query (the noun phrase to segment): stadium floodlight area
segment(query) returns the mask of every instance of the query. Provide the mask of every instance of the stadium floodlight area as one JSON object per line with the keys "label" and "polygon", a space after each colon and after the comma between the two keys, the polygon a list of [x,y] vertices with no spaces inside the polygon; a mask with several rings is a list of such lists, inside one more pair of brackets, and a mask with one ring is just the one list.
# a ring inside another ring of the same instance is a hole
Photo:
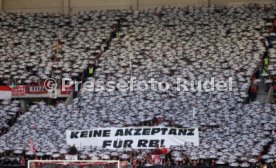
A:
{"label": "stadium floodlight area", "polygon": [[114,160],[29,160],[28,163],[28,168],[120,168],[120,161]]}

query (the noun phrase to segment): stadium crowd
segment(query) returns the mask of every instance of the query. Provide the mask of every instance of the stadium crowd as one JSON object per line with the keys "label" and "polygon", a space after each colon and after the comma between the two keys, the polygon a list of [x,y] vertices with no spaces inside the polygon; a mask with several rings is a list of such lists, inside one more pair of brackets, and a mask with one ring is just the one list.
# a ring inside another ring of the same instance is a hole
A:
{"label": "stadium crowd", "polygon": [[[200,129],[200,143],[198,147],[188,143],[178,146],[141,150],[133,149],[109,150],[91,146],[77,147],[79,159],[100,160],[118,160],[127,161],[130,165],[149,166],[160,164],[171,166],[182,165],[191,166],[246,167],[275,166],[276,159],[275,146],[276,104],[262,104],[255,101],[259,82],[269,83],[269,88],[275,85],[276,67],[274,63],[275,55],[275,34],[272,29],[275,16],[275,6],[263,6],[252,4],[239,7],[213,6],[209,7],[186,7],[180,8],[172,7],[152,9],[141,11],[115,10],[111,11],[96,11],[79,13],[71,17],[61,15],[39,14],[19,14],[1,13],[1,42],[0,46],[1,62],[0,80],[7,84],[32,84],[51,77],[58,80],[64,77],[71,77],[78,80],[91,81],[96,85],[104,85],[109,81],[126,82],[135,77],[137,81],[149,81],[153,78],[161,82],[166,82],[172,86],[165,90],[139,90],[136,85],[133,91],[123,91],[115,87],[111,90],[89,91],[84,88],[80,91],[80,96],[74,99],[71,105],[59,104],[55,107],[50,107],[43,103],[31,106],[27,112],[17,118],[12,126],[0,138],[1,164],[26,164],[26,160],[63,159],[67,153],[65,130],[82,130],[100,127],[163,126],[167,126],[183,128],[196,127]],[[233,80],[231,87],[223,90],[201,91],[191,89],[178,91],[175,84],[177,78],[189,81],[209,81],[212,77],[217,81],[226,81]],[[151,158],[155,154],[165,156],[160,160]]]}

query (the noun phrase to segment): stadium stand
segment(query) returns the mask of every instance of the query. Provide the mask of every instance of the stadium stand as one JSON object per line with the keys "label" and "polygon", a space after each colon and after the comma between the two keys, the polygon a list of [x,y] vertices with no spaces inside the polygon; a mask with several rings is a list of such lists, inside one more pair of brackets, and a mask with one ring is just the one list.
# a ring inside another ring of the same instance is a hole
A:
{"label": "stadium stand", "polygon": [[[94,86],[92,91],[83,86],[71,105],[59,104],[54,108],[42,103],[31,106],[25,114],[16,117],[15,122],[0,138],[1,163],[7,165],[25,165],[27,160],[58,160],[65,159],[68,147],[65,134],[66,130],[83,130],[100,127],[164,126],[182,128],[199,128],[199,146],[188,143],[176,146],[170,146],[162,163],[162,167],[196,167],[258,167],[262,165],[275,166],[276,161],[275,147],[276,105],[256,101],[258,89],[261,83],[266,84],[268,88],[275,86],[275,28],[275,6],[263,6],[252,4],[239,7],[212,6],[208,7],[172,7],[152,9],[142,11],[120,10],[83,12],[70,17],[54,14],[23,14],[1,13],[1,42],[0,46],[1,62],[0,80],[7,85],[33,85],[50,78],[57,80],[60,88],[62,78],[67,77],[92,83]],[[155,165],[152,155],[162,149],[135,149],[129,148],[114,150],[93,146],[82,146],[77,149],[80,160],[117,160],[126,161],[130,167],[134,165],[142,167]],[[189,86],[186,90],[179,91],[176,84],[178,78],[189,81],[205,81],[213,78],[217,81],[227,81],[229,86],[221,90],[199,91]],[[134,79],[138,82],[143,80],[143,87],[153,78],[162,84],[155,84],[155,89],[135,86],[133,90],[107,86],[106,82],[125,83]],[[13,110],[17,102],[12,102],[2,109],[5,123],[9,109],[15,115],[19,109]],[[166,90],[166,84],[171,85]]]}

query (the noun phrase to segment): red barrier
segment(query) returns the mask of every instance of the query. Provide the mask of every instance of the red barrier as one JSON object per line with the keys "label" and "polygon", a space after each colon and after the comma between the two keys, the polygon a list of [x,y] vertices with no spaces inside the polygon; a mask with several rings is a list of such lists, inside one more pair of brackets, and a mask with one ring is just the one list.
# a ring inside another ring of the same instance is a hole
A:
{"label": "red barrier", "polygon": [[68,95],[72,93],[70,92],[72,92],[74,87],[72,86],[70,87],[63,88],[65,89],[63,91],[61,87],[60,90],[60,94],[63,95]]}
{"label": "red barrier", "polygon": [[8,86],[0,86],[0,99],[10,99],[11,97],[12,91],[10,87]]}
{"label": "red barrier", "polygon": [[12,96],[17,97],[21,96],[25,96],[26,94],[26,86],[24,85],[19,85],[14,88],[12,88]]}
{"label": "red barrier", "polygon": [[27,86],[27,93],[30,94],[48,94],[48,92],[44,86],[45,85],[32,85],[34,86],[31,85],[29,86]]}
{"label": "red barrier", "polygon": [[[3,94],[1,94],[4,95],[4,92],[8,94],[9,91],[12,98],[13,97],[17,97],[26,96],[29,94],[36,94],[34,95],[43,94],[48,94],[48,90],[46,89],[44,85],[44,81],[36,84],[22,85],[18,85],[13,88],[11,88],[8,86],[0,86],[0,92],[2,87]],[[57,90],[60,94],[61,95],[70,95],[73,90],[74,86],[69,87],[63,88],[66,89],[62,91],[62,89],[60,86],[59,90]],[[10,96],[6,95],[5,98],[7,98]]]}

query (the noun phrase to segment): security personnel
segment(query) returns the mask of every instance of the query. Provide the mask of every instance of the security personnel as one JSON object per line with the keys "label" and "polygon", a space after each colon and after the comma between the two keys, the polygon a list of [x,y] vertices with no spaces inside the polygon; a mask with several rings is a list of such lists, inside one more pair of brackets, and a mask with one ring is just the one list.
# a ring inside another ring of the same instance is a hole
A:
{"label": "security personnel", "polygon": [[264,57],[264,65],[266,68],[269,64],[269,60],[267,56],[265,59]]}
{"label": "security personnel", "polygon": [[265,66],[263,68],[262,76],[268,76],[268,68],[269,67]]}
{"label": "security personnel", "polygon": [[94,67],[89,67],[88,70],[88,75],[89,77],[93,76],[94,72]]}
{"label": "security personnel", "polygon": [[120,34],[117,30],[116,32],[116,38],[119,38],[120,36]]}

